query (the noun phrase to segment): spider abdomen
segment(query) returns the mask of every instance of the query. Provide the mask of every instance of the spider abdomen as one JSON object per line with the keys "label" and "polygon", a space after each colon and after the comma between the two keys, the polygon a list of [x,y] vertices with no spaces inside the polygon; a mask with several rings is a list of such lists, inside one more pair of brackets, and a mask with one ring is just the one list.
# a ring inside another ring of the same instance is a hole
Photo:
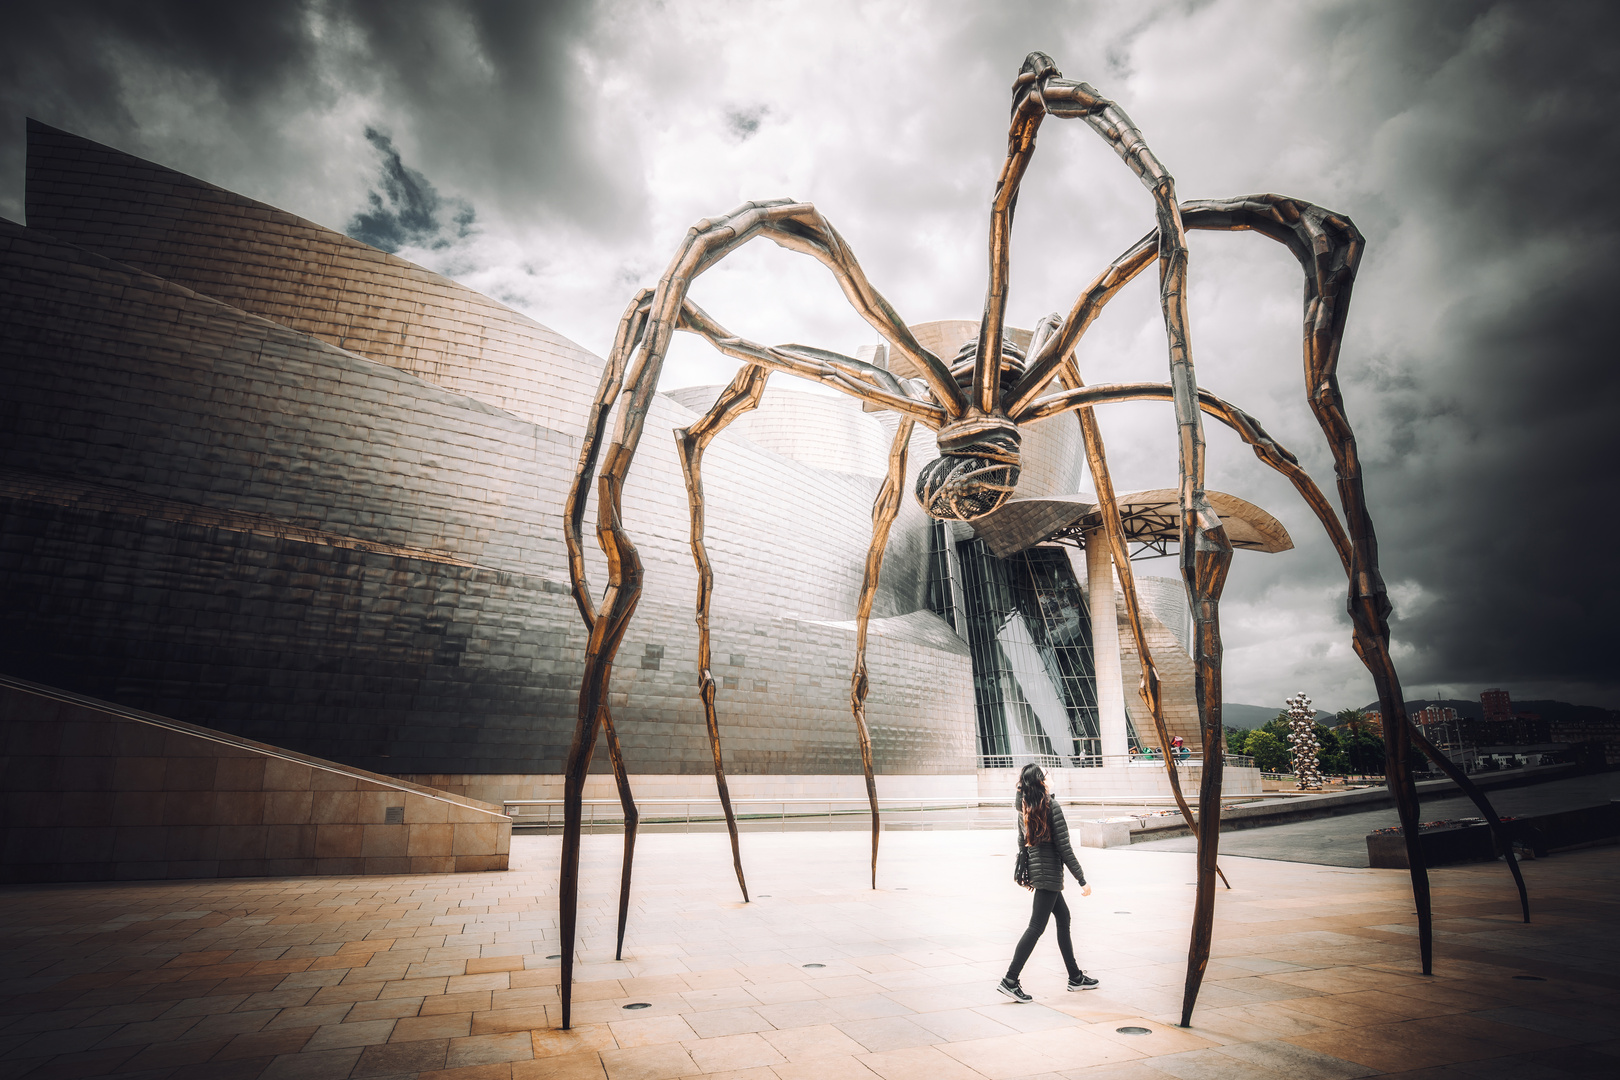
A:
{"label": "spider abdomen", "polygon": [[927,513],[937,519],[975,520],[999,508],[1015,491],[1020,473],[1020,434],[1015,424],[1003,417],[970,417],[941,429],[938,438],[941,456],[920,468],[915,489],[916,498]]}
{"label": "spider abdomen", "polygon": [[[1019,481],[1021,435],[1015,424],[1004,416],[968,416],[941,429],[936,440],[942,455],[920,469],[914,494],[925,511],[936,519],[974,520],[989,514],[1011,497]],[[977,364],[978,341],[970,337],[960,348],[949,370],[961,389],[971,390]],[[1000,383],[1004,391],[1014,385],[1025,369],[1025,353],[1009,338],[1002,339]]]}

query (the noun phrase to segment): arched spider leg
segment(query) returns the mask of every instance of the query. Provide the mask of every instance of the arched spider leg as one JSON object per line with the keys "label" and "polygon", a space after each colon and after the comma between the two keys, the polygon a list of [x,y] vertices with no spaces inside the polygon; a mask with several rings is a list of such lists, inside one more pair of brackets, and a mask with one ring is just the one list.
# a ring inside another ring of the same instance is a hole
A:
{"label": "arched spider leg", "polygon": [[[1375,681],[1383,714],[1397,730],[1386,732],[1387,775],[1403,824],[1419,922],[1420,951],[1426,973],[1432,970],[1432,939],[1428,881],[1417,834],[1418,798],[1407,764],[1410,740],[1469,796],[1490,824],[1502,849],[1511,851],[1510,838],[1486,795],[1428,741],[1407,713],[1388,643],[1388,599],[1377,564],[1375,536],[1366,506],[1354,436],[1344,412],[1335,370],[1354,276],[1364,242],[1347,218],[1305,202],[1270,193],[1226,200],[1189,202],[1182,209],[1187,228],[1231,231],[1251,229],[1287,245],[1301,263],[1307,278],[1304,346],[1307,396],[1334,454],[1340,494],[1348,520],[1356,526],[1341,552],[1350,585],[1347,607],[1353,621],[1355,647]],[[1147,239],[1123,256],[1082,296],[1069,320],[1074,326],[1068,347],[1117,289],[1148,264],[1138,257]],[[1055,361],[1053,338],[1011,396],[1027,403],[1040,388],[1034,381],[1044,363]],[[1529,919],[1527,892],[1517,862],[1510,862],[1525,921]],[[1324,525],[1331,516],[1312,503]],[[1020,419],[1028,404],[1012,412]]]}
{"label": "arched spider leg", "polygon": [[[565,765],[565,815],[559,888],[562,1028],[570,1027],[583,788],[599,725],[605,716],[613,661],[641,593],[643,572],[639,556],[622,520],[622,489],[641,436],[672,334],[690,315],[686,295],[696,275],[756,235],[768,235],[782,246],[810,253],[830,268],[853,304],[895,349],[919,365],[940,404],[938,415],[958,414],[966,405],[943,363],[918,344],[889,304],[866,281],[847,246],[810,204],[778,200],[745,204],[723,218],[702,220],[688,232],[650,299],[638,298],[624,319],[592,411],[565,522],[570,541],[570,570],[576,600],[590,625],[574,735]],[[843,378],[867,365],[800,347],[765,351],[768,368],[796,371],[808,365],[847,393],[891,407],[930,408],[879,388],[880,379]],[[608,564],[608,583],[599,608],[593,605],[577,543],[585,490],[596,467],[597,449],[615,401],[627,390],[598,480],[598,540]],[[632,353],[635,357],[621,376],[621,366]]]}
{"label": "arched spider leg", "polygon": [[973,413],[986,416],[1004,416],[1001,400],[1000,373],[1010,269],[1011,228],[1020,184],[1034,153],[1036,136],[1047,111],[1041,95],[1046,81],[1060,74],[1048,55],[1031,52],[1014,84],[1007,157],[997,180],[991,208],[988,281],[974,367],[970,402]]}
{"label": "arched spider leg", "polygon": [[1352,620],[1355,646],[1377,685],[1383,715],[1393,720],[1385,725],[1386,769],[1403,828],[1419,922],[1420,953],[1423,973],[1432,974],[1432,915],[1428,880],[1419,833],[1419,800],[1408,766],[1411,729],[1389,648],[1388,614],[1391,608],[1378,566],[1375,532],[1367,509],[1355,437],[1343,409],[1335,371],[1355,273],[1365,243],[1349,219],[1302,201],[1266,195],[1238,199],[1189,203],[1188,212],[1203,228],[1258,231],[1286,244],[1300,262],[1306,277],[1304,352],[1307,398],[1333,454],[1341,505],[1352,554],[1347,605]]}
{"label": "arched spider leg", "polygon": [[[845,241],[811,204],[802,204],[803,210],[794,215],[774,219],[760,231],[779,246],[816,258],[833,273],[848,301],[894,350],[919,370],[925,383],[948,419],[960,418],[968,409],[968,402],[945,363],[916,341],[909,328],[883,297],[872,287]],[[782,348],[805,349],[802,345]]]}
{"label": "arched spider leg", "polygon": [[[1355,548],[1327,497],[1290,451],[1274,441],[1252,415],[1200,389],[1200,408],[1234,430],[1265,464],[1288,479],[1318,519],[1340,559],[1349,580],[1355,581]],[[1164,384],[1098,384],[1078,393],[1064,393],[1044,398],[1028,414],[1030,419],[1044,418],[1067,410],[1088,411],[1098,403],[1129,400],[1172,400],[1171,389]],[[1484,792],[1430,741],[1408,716],[1405,721],[1410,739],[1471,799],[1489,824],[1500,849],[1511,853],[1513,839]],[[1530,922],[1527,888],[1516,858],[1507,860],[1519,896],[1523,922]],[[1387,637],[1382,642],[1384,656],[1368,656],[1358,635],[1354,644],[1365,665],[1376,674],[1375,664],[1387,664],[1393,678],[1393,666],[1387,652]],[[1399,693],[1398,680],[1392,691]]]}
{"label": "arched spider leg", "polygon": [[[594,469],[611,410],[621,387],[626,361],[643,333],[653,293],[645,288],[633,299],[621,320],[583,435],[579,467],[565,504],[564,533],[569,560],[573,595],[589,633],[594,630],[597,615],[584,564],[582,529],[588,480]],[[603,702],[599,713],[624,817],[624,836],[615,959],[622,959],[635,843],[639,819],[622,752],[607,704]]]}
{"label": "arched spider leg", "polygon": [[1345,413],[1335,371],[1355,273],[1365,243],[1349,219],[1300,201],[1263,195],[1189,204],[1189,215],[1198,215],[1204,228],[1252,229],[1286,244],[1301,263],[1306,279],[1304,346],[1307,397],[1334,457],[1337,484],[1352,555],[1347,606],[1354,628],[1354,644],[1378,687],[1382,712],[1393,721],[1385,725],[1386,765],[1402,823],[1417,903],[1422,970],[1432,974],[1432,919],[1427,876],[1421,849],[1418,796],[1407,765],[1413,732],[1389,649],[1388,615],[1391,608],[1378,566],[1376,538],[1366,501],[1355,437]]}
{"label": "arched spider leg", "polygon": [[1067,317],[1054,321],[1049,315],[1042,325],[1051,328],[1037,340],[1032,339],[1025,373],[1008,393],[1007,414],[1018,421],[1050,382],[1072,359],[1079,340],[1113,297],[1158,258],[1158,232],[1154,230],[1113,261],[1079,296]]}
{"label": "arched spider leg", "polygon": [[1112,146],[1150,192],[1156,208],[1161,307],[1168,343],[1170,383],[1174,390],[1179,455],[1180,563],[1194,621],[1195,692],[1200,715],[1204,762],[1200,786],[1196,894],[1182,1022],[1187,1025],[1207,963],[1212,934],[1222,771],[1220,599],[1233,552],[1224,528],[1205,491],[1205,444],[1186,311],[1188,250],[1173,178],[1147,146],[1139,129],[1117,104],[1103,97],[1090,85],[1063,80],[1049,56],[1032,52],[1014,89],[1015,128],[1027,102],[1060,118],[1082,118]]}
{"label": "arched spider leg", "polygon": [[[1119,576],[1122,596],[1142,672],[1138,692],[1153,719],[1163,754],[1169,786],[1189,831],[1197,832],[1197,821],[1181,788],[1179,773],[1171,749],[1171,740],[1164,717],[1160,683],[1147,640],[1127,544],[1101,435],[1092,406],[1077,406],[1074,410],[1078,418],[1089,469],[1092,475],[1112,564]],[[1047,317],[1037,328],[1031,342],[1030,353],[1037,356],[1046,338],[1063,324],[1056,314]],[[1059,372],[1063,385],[1071,390],[1084,386],[1071,356]],[[1230,885],[1217,863],[1214,871],[1229,890]]]}
{"label": "arched spider leg", "polygon": [[764,391],[770,372],[762,366],[751,364],[741,369],[707,414],[691,426],[674,431],[689,501],[690,523],[690,544],[699,577],[696,617],[698,629],[698,681],[713,758],[717,787],[728,829],[736,874],[745,904],[749,898],[740,856],[738,834],[724,769],[716,709],[716,686],[711,670],[710,611],[714,577],[704,541],[704,498],[701,474],[701,461],[704,449],[734,418],[756,408]]}
{"label": "arched spider leg", "polygon": [[938,429],[949,417],[939,405],[910,396],[900,381],[884,368],[832,352],[802,345],[763,346],[734,335],[695,304],[687,300],[683,309],[680,328],[703,337],[720,352],[749,364],[815,381]]}
{"label": "arched spider leg", "polygon": [[[1348,579],[1355,580],[1354,546],[1328,500],[1294,455],[1271,439],[1254,417],[1201,391],[1201,400],[1206,411],[1220,419],[1239,434],[1261,460],[1290,481],[1319,520],[1338,554]],[[1523,922],[1530,923],[1527,888],[1516,858],[1512,857],[1512,837],[1487,797],[1454,763],[1429,741],[1418,726],[1407,717],[1410,738],[1474,803],[1490,826],[1499,848],[1508,854],[1505,860],[1514,879],[1520,901]],[[1385,637],[1385,655],[1382,660],[1393,671]],[[1371,669],[1373,665],[1363,656],[1364,663]],[[1221,412],[1210,406],[1219,405]]]}
{"label": "arched spider leg", "polygon": [[[889,456],[887,476],[873,507],[873,534],[864,569],[863,583],[857,607],[857,651],[851,687],[851,707],[861,753],[872,824],[872,881],[874,889],[881,826],[869,730],[865,718],[865,700],[870,685],[865,661],[868,625],[888,535],[900,506],[911,433],[918,418],[936,428],[946,420],[942,408],[909,397],[904,386],[885,369],[822,350],[796,345],[767,347],[736,337],[688,301],[681,328],[702,335],[720,352],[750,362],[750,369],[770,367],[815,380],[848,392],[859,391],[864,400],[877,399],[901,415]],[[701,489],[693,506],[694,519],[701,514]],[[705,558],[699,572],[707,574]],[[716,411],[726,402],[723,394]],[[712,582],[711,573],[702,580]]]}

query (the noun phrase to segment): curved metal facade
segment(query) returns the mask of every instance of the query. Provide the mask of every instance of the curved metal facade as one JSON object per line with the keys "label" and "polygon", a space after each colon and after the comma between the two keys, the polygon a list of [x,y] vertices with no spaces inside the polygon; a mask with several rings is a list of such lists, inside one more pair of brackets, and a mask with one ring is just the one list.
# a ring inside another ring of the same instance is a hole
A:
{"label": "curved metal facade", "polygon": [[[297,217],[63,132],[31,123],[27,227],[0,225],[0,445],[0,649],[10,673],[387,773],[557,773],[571,736],[584,638],[569,592],[559,517],[602,361],[540,325],[452,282]],[[727,769],[737,774],[859,772],[848,701],[854,612],[878,482],[870,472],[821,459],[791,429],[768,426],[794,412],[790,394],[754,420],[762,446],[732,431],[707,454],[708,547],[716,572],[714,643]],[[613,708],[632,772],[702,773],[711,768],[696,686],[692,567],[684,490],[671,441],[651,435],[625,490],[626,519],[647,567],[647,589],[614,673]],[[868,716],[881,773],[962,773],[974,767],[974,715],[968,647],[925,606],[926,518],[913,506],[897,522],[874,619]],[[661,395],[648,421],[651,434],[690,424],[696,413]],[[886,447],[885,418],[836,401],[867,442]]]}

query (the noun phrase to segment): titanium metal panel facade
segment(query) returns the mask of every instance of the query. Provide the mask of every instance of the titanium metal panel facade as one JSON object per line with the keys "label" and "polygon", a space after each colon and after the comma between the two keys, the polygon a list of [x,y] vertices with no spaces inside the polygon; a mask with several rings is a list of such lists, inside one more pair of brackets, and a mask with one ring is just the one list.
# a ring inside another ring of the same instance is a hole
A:
{"label": "titanium metal panel facade", "polygon": [[[29,227],[0,225],[0,648],[11,673],[387,773],[557,773],[571,733],[584,640],[568,589],[559,518],[600,361],[558,335],[460,286],[291,215],[53,129],[30,125]],[[713,619],[726,763],[735,774],[859,772],[848,700],[854,609],[878,483],[870,469],[833,468],[725,434],[707,454],[708,545],[718,578]],[[660,396],[626,494],[626,519],[647,564],[648,586],[615,671],[613,706],[632,772],[704,773],[711,767],[696,688],[692,569],[684,491],[668,431],[696,419],[680,402]],[[868,714],[880,773],[962,773],[974,767],[974,724],[968,647],[923,605],[927,521],[915,506],[896,525],[874,618]],[[834,401],[875,427],[875,444],[887,447],[886,418]]]}

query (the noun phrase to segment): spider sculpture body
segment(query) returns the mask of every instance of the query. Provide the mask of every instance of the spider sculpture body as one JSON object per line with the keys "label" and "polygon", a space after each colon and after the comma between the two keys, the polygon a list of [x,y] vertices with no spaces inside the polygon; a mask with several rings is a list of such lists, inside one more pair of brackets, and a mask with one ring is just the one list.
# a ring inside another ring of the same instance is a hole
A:
{"label": "spider sculpture body", "polygon": [[[1204,414],[1233,429],[1264,463],[1286,476],[1320,520],[1346,571],[1355,647],[1375,681],[1385,719],[1387,776],[1404,828],[1416,903],[1423,970],[1433,967],[1428,881],[1417,834],[1418,806],[1406,759],[1414,743],[1470,794],[1509,850],[1504,829],[1488,802],[1409,720],[1390,653],[1386,597],[1354,439],[1339,392],[1335,369],[1363,238],[1347,218],[1303,201],[1269,194],[1181,204],[1173,180],[1125,112],[1086,83],[1064,80],[1049,56],[1032,52],[1014,82],[1008,152],[992,201],[987,295],[978,336],[949,364],[925,349],[868,280],[845,242],[813,205],[786,199],[749,203],[692,227],[658,284],[634,297],[621,320],[587,423],[565,523],[574,596],[589,633],[575,732],[566,767],[560,902],[562,1026],[569,1026],[583,786],[599,729],[606,737],[626,818],[617,954],[622,956],[637,816],[607,700],[612,664],[641,592],[642,566],[621,518],[621,496],[672,336],[677,330],[697,334],[744,365],[707,414],[675,436],[691,504],[691,545],[698,573],[699,685],[739,886],[748,897],[721,753],[710,662],[709,607],[714,578],[703,543],[702,451],[727,423],[757,405],[772,371],[814,380],[899,415],[885,480],[873,509],[873,531],[857,613],[857,640],[850,699],[871,808],[874,889],[880,825],[865,712],[867,627],[888,534],[901,500],[910,435],[917,422],[936,430],[940,456],[919,471],[914,495],[933,518],[973,521],[996,511],[1018,485],[1020,426],[1065,412],[1076,414],[1128,620],[1143,667],[1139,692],[1163,747],[1170,741],[1095,408],[1119,400],[1162,400],[1174,404],[1179,450],[1180,564],[1194,620],[1195,686],[1205,761],[1196,815],[1183,797],[1171,755],[1163,754],[1171,787],[1198,839],[1196,898],[1181,1021],[1188,1025],[1211,946],[1222,764],[1220,597],[1233,548],[1205,492]],[[1343,520],[1295,458],[1245,412],[1197,387],[1185,304],[1189,229],[1258,232],[1289,247],[1305,272],[1304,365],[1307,398],[1333,453]],[[1024,355],[1004,339],[1012,210],[1046,116],[1081,119],[1110,144],[1152,194],[1157,225],[1085,288],[1069,312],[1042,319]],[[687,298],[693,279],[756,236],[817,259],[831,271],[851,304],[920,378],[903,381],[884,368],[803,345],[764,346],[735,336]],[[1084,385],[1073,352],[1084,331],[1117,292],[1156,261],[1168,348],[1169,382]],[[599,465],[597,536],[608,566],[608,583],[599,600],[586,580],[582,533],[587,492]],[[1528,903],[1517,866],[1510,861],[1527,921]]]}

